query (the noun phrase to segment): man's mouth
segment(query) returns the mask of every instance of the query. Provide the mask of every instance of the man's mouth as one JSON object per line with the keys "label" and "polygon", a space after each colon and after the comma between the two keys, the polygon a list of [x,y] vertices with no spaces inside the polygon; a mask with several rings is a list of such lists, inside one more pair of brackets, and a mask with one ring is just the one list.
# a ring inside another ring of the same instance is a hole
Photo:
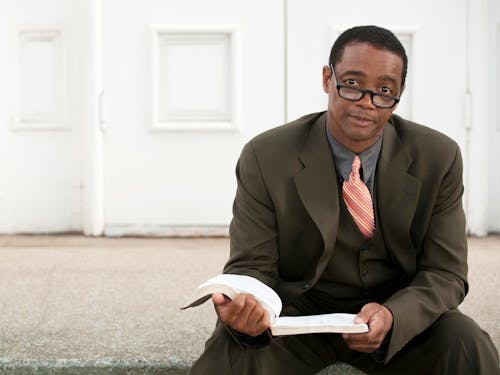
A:
{"label": "man's mouth", "polygon": [[357,123],[358,125],[363,126],[367,126],[372,125],[375,121],[369,117],[361,115],[354,114],[350,114],[349,117]]}

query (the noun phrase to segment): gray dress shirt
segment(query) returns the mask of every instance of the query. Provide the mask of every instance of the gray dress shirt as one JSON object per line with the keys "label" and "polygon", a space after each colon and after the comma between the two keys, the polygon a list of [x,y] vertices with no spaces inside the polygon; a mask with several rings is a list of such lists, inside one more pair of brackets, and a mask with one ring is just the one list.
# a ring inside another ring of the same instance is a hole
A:
{"label": "gray dress shirt", "polygon": [[[361,168],[360,173],[363,180],[370,192],[373,200],[374,194],[374,189],[375,171],[381,148],[382,142],[382,137],[381,135],[374,144],[359,154],[358,155],[361,161]],[[336,140],[331,134],[329,130],[326,128],[327,137],[331,148],[336,169],[341,184],[344,180],[349,180],[349,175],[351,171],[355,153]]]}

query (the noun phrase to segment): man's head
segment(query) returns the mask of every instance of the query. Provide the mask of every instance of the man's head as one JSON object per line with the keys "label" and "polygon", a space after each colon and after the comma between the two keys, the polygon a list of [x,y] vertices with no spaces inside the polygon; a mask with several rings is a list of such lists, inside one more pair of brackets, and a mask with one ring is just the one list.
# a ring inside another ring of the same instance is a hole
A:
{"label": "man's head", "polygon": [[360,152],[374,144],[381,134],[385,125],[395,109],[403,90],[407,59],[404,49],[392,32],[373,26],[362,26],[345,31],[337,40],[332,48],[330,59],[330,66],[323,66],[323,87],[325,92],[329,94],[327,123],[329,131],[337,140],[356,153]]}
{"label": "man's head", "polygon": [[329,63],[333,66],[335,66],[337,62],[341,60],[345,46],[352,43],[366,43],[380,49],[390,51],[402,58],[403,66],[401,81],[402,86],[404,86],[407,73],[407,69],[408,59],[404,47],[394,34],[389,30],[375,26],[357,26],[344,31],[335,41],[330,52]]}

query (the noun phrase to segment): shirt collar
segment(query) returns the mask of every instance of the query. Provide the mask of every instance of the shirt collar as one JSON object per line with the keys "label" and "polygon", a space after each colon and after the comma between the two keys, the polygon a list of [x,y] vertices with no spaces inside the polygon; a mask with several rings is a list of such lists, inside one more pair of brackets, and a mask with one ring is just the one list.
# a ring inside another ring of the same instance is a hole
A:
{"label": "shirt collar", "polygon": [[[327,127],[326,132],[333,156],[337,172],[343,180],[347,180],[351,171],[352,165],[354,159],[355,153],[336,140],[331,134]],[[382,134],[373,145],[359,154],[358,155],[361,161],[363,175],[362,173],[363,180],[367,185],[369,184],[373,185],[374,175],[382,143]]]}

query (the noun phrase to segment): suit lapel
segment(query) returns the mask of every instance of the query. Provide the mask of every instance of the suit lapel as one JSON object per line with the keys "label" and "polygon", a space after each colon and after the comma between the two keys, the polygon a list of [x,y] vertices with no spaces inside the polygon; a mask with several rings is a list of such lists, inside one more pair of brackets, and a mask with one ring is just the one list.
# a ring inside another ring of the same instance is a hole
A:
{"label": "suit lapel", "polygon": [[416,271],[416,257],[414,247],[411,241],[410,232],[411,224],[415,213],[417,201],[420,193],[420,181],[406,172],[413,161],[407,153],[398,137],[394,128],[391,124],[387,124],[384,130],[383,142],[376,173],[376,190],[378,209],[378,215],[387,248],[400,264],[410,278],[413,278]]}
{"label": "suit lapel", "polygon": [[339,218],[338,185],[330,147],[326,135],[326,112],[316,120],[311,126],[311,130],[299,157],[304,166],[302,170],[294,176],[297,191],[302,203],[318,228],[323,238],[324,244],[324,251],[318,263],[315,276],[312,282],[315,283],[324,270],[332,253],[337,233]]}
{"label": "suit lapel", "polygon": [[[382,230],[387,248],[409,277],[413,278],[416,271],[416,257],[410,234],[410,230],[420,192],[421,182],[407,172],[413,160],[405,150],[392,124],[387,124],[384,130],[383,142],[376,172],[376,189],[379,224]],[[336,239],[339,221],[339,201],[338,182],[331,154],[331,149],[326,136],[326,113],[312,123],[309,135],[299,155],[304,168],[294,176],[297,191],[302,203],[321,233],[324,243],[324,251],[318,263],[315,276],[312,281],[314,284],[322,273],[332,254]]]}

